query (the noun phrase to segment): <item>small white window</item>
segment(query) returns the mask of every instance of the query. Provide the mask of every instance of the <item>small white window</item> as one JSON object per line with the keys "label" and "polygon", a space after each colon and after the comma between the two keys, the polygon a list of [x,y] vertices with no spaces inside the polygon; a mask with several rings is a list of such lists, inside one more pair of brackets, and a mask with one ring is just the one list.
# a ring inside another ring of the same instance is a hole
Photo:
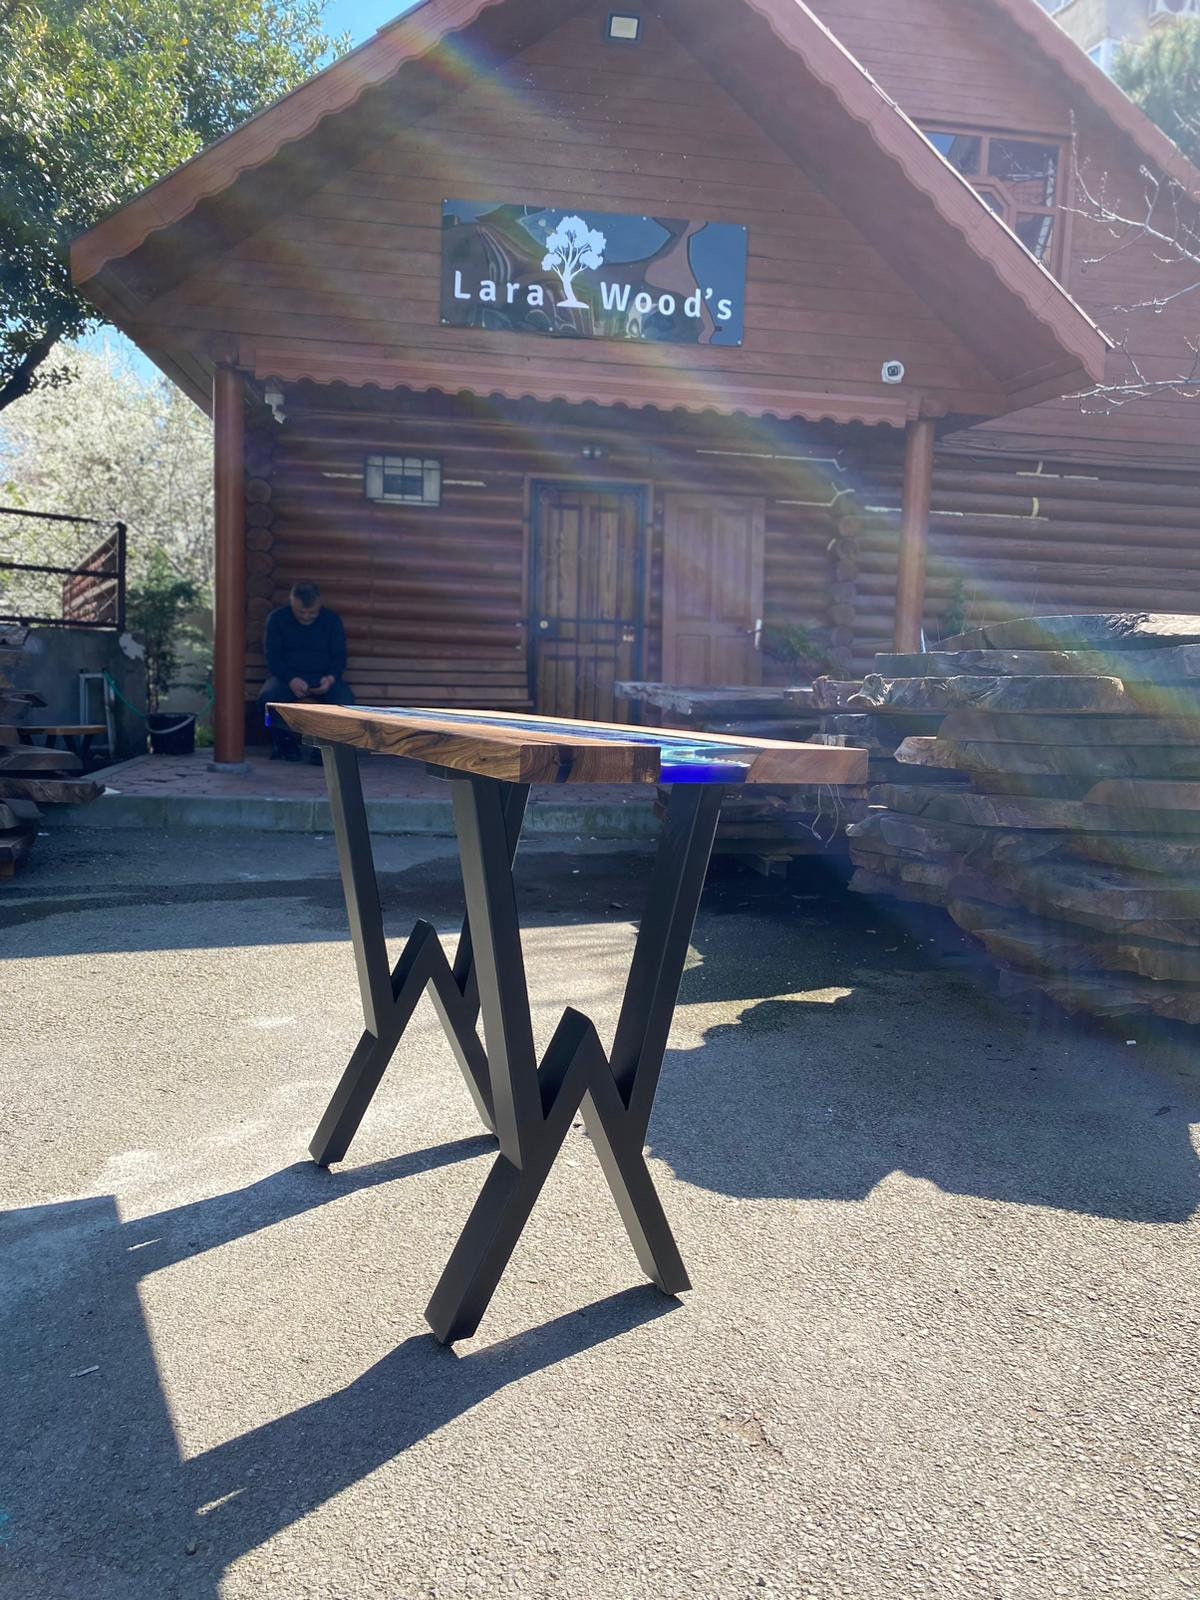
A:
{"label": "small white window", "polygon": [[439,506],[441,496],[441,460],[417,457],[376,455],[367,457],[365,465],[365,490],[367,498],[379,502]]}
{"label": "small white window", "polygon": [[638,15],[615,13],[609,16],[607,35],[610,40],[628,43],[637,43],[640,37],[641,19]]}

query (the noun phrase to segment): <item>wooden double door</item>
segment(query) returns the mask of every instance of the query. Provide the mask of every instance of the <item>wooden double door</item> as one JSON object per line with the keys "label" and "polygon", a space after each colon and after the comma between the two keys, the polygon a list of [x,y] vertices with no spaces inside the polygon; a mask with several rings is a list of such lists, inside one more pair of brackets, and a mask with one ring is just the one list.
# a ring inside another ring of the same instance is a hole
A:
{"label": "wooden double door", "polygon": [[[645,488],[538,482],[531,487],[531,689],[538,713],[601,720],[628,720],[630,708],[614,694],[614,682],[643,678],[645,669],[648,507]],[[662,676],[668,682],[692,686],[760,683],[763,606],[764,507],[761,498],[671,493],[664,498],[662,576]]]}

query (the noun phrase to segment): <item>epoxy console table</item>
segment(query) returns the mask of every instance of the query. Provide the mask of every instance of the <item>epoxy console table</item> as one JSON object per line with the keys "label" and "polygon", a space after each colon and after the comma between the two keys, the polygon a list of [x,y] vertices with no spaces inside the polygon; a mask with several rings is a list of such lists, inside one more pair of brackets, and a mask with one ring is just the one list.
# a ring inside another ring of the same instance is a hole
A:
{"label": "epoxy console table", "polygon": [[[299,703],[272,707],[293,729],[322,745],[364,1016],[364,1031],[309,1147],[323,1167],[343,1159],[422,993],[428,989],[482,1121],[497,1137],[500,1151],[425,1313],[438,1341],[449,1343],[475,1333],[576,1113],[580,1110],[643,1270],[666,1294],[677,1294],[691,1285],[644,1159],[644,1143],[725,788],[747,784],[864,783],[867,758],[863,751],[482,712],[348,708]],[[535,1052],[512,872],[531,784],[670,784],[665,820],[609,1059],[589,1018],[568,1006],[540,1063]],[[419,760],[451,786],[468,912],[452,962],[430,923],[418,922],[395,968],[391,970],[355,747]],[[476,1031],[481,1014],[486,1051]]]}

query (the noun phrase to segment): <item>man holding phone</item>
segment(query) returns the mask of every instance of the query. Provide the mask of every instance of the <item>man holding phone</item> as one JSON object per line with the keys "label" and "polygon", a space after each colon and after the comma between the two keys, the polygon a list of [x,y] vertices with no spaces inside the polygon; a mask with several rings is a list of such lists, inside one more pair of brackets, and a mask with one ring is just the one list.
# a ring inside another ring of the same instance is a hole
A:
{"label": "man holding phone", "polygon": [[[340,616],[322,605],[319,587],[313,582],[298,582],[291,588],[289,604],[273,611],[266,621],[264,651],[270,676],[257,700],[264,712],[270,702],[314,701],[329,704],[354,704],[354,694],[344,680],[347,657],[346,633]],[[301,760],[297,737],[276,719],[270,726],[273,759]]]}

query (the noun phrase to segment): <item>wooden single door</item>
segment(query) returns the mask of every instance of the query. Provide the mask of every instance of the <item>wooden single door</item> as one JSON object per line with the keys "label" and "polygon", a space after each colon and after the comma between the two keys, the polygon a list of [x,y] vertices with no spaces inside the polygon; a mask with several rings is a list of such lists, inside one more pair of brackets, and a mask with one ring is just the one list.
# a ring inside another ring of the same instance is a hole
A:
{"label": "wooden single door", "polygon": [[666,682],[690,686],[753,685],[761,682],[761,636],[764,588],[765,511],[762,499],[717,495],[671,494],[665,501],[663,563],[663,677]]}
{"label": "wooden single door", "polygon": [[532,689],[538,713],[593,720],[628,721],[629,704],[614,697],[613,682],[638,678],[642,672],[644,535],[645,517],[644,493],[640,488],[537,483],[532,491]]}

